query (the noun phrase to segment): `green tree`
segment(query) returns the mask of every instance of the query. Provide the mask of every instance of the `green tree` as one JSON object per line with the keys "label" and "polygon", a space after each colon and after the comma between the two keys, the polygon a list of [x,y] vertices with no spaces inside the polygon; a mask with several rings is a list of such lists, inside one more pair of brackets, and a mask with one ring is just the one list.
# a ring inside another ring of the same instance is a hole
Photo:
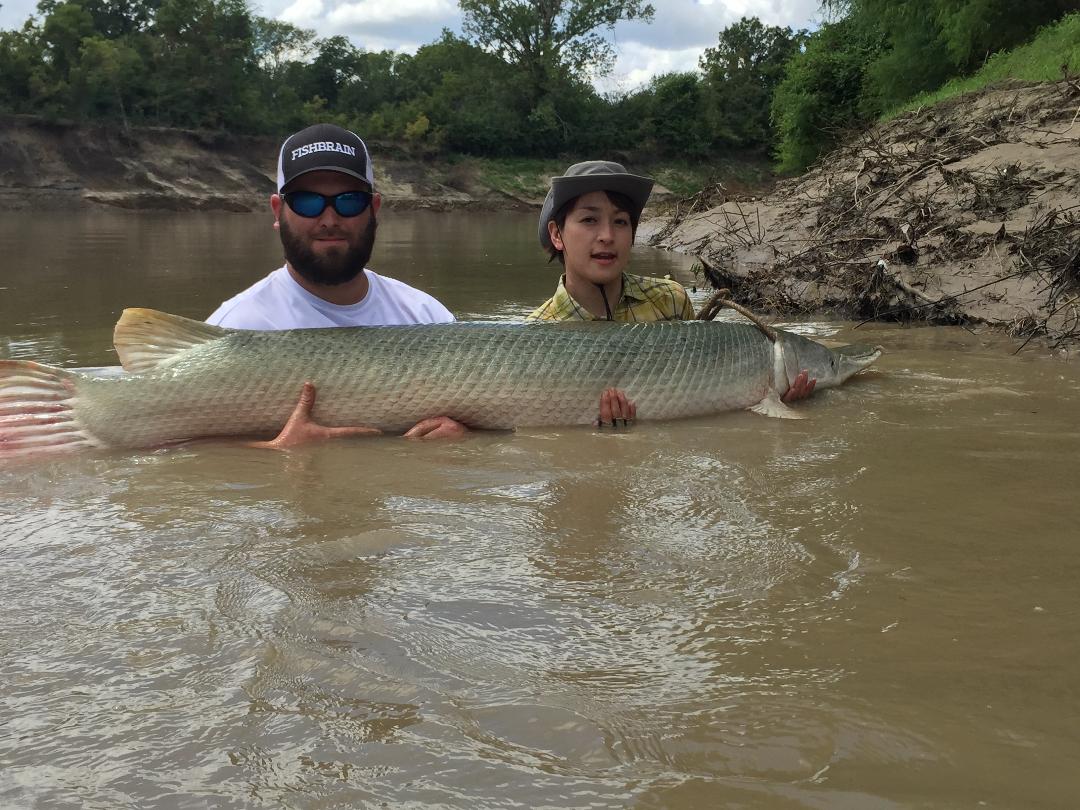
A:
{"label": "green tree", "polygon": [[46,50],[46,58],[58,77],[66,80],[71,67],[77,63],[82,40],[94,34],[95,30],[92,15],[76,2],[65,2],[56,5],[45,19],[42,28],[42,41]]}
{"label": "green tree", "polygon": [[398,64],[396,74],[400,83],[399,101],[395,114],[383,109],[382,121],[395,121],[394,129],[399,134],[422,114],[429,119],[431,127],[425,138],[450,150],[479,155],[502,155],[519,153],[530,149],[525,137],[530,109],[518,74],[507,75],[506,64],[496,56],[444,30],[441,40],[421,47],[413,57],[403,57]]}
{"label": "green tree", "polygon": [[786,65],[804,47],[808,34],[804,31],[793,32],[789,27],[766,26],[757,18],[744,18],[720,32],[718,46],[706,49],[699,62],[704,79],[705,115],[712,133],[713,143],[746,148],[768,147],[772,141],[770,109],[774,92],[783,78]]}
{"label": "green tree", "polygon": [[299,128],[307,122],[301,112],[303,100],[299,89],[304,66],[300,60],[306,59],[313,50],[314,31],[296,27],[286,22],[254,16],[251,21],[251,44],[254,66],[250,74],[257,89],[257,112],[252,118],[252,128],[261,131]]}
{"label": "green tree", "polygon": [[272,81],[280,78],[288,63],[305,58],[310,54],[315,36],[315,31],[308,29],[302,29],[281,20],[253,17],[251,21],[251,40],[254,59],[267,78]]}
{"label": "green tree", "polygon": [[809,39],[805,51],[794,56],[789,63],[785,77],[773,94],[772,115],[778,141],[776,153],[782,171],[798,171],[806,167],[826,149],[837,143],[845,131],[864,122],[874,111],[867,111],[862,103],[866,69],[883,50],[883,39],[879,33],[861,28],[850,18],[825,25]]}
{"label": "green tree", "polygon": [[603,27],[609,30],[620,20],[653,20],[654,8],[640,0],[458,0],[464,14],[463,31],[478,45],[489,50],[527,76],[528,99],[533,107],[553,92],[560,79],[567,75],[586,80],[610,70],[614,57],[613,47],[596,29]]}
{"label": "green tree", "polygon": [[125,129],[129,127],[129,108],[138,94],[142,63],[140,55],[123,40],[94,36],[82,40],[79,64],[72,72],[72,84],[75,89],[80,110],[96,117],[110,117],[118,115]]}
{"label": "green tree", "polygon": [[317,50],[316,56],[303,72],[304,77],[301,94],[306,99],[317,95],[325,100],[332,109],[336,106],[341,89],[349,82],[359,69],[363,52],[353,46],[347,37],[339,35],[316,41],[315,46]]}
{"label": "green tree", "polygon": [[49,116],[75,115],[76,98],[71,87],[71,72],[79,63],[82,40],[94,34],[93,18],[79,3],[65,2],[56,5],[42,23],[39,41],[42,48],[42,60],[29,77],[29,90],[32,104],[36,111]]}
{"label": "green tree", "polygon": [[257,67],[253,47],[252,17],[244,0],[164,0],[155,17],[153,29],[152,77],[154,84],[154,114],[160,122],[181,126],[254,130],[261,119],[256,109],[258,96],[255,78]]}
{"label": "green tree", "polygon": [[28,112],[35,111],[31,89],[33,77],[42,73],[47,69],[44,63],[40,29],[28,21],[20,31],[0,31],[0,109],[13,112]]}
{"label": "green tree", "polygon": [[655,143],[655,135],[652,128],[652,117],[654,113],[655,81],[647,86],[627,93],[595,99],[588,107],[589,121],[585,130],[592,138],[587,138],[583,148],[594,154],[619,152],[628,162],[633,162],[631,154],[622,155],[622,151],[651,150]]}
{"label": "green tree", "polygon": [[363,51],[358,54],[352,74],[339,90],[338,107],[351,116],[367,115],[400,98],[399,87],[401,83],[396,70],[400,57],[390,51]]}
{"label": "green tree", "polygon": [[885,46],[867,69],[866,92],[870,106],[893,107],[921,91],[935,89],[948,79],[974,71],[993,53],[1016,46],[1031,37],[1039,27],[1057,20],[1078,8],[1077,0],[1025,0],[1021,5],[1014,0],[824,0],[825,7],[846,17],[856,26],[866,30],[874,29],[884,37]]}
{"label": "green tree", "polygon": [[[79,4],[90,16],[93,27],[93,32],[109,39],[116,38],[147,30],[160,3],[160,0],[79,0]],[[66,4],[64,0],[39,0],[37,7],[39,13],[46,18],[54,14],[59,7]]]}
{"label": "green tree", "polygon": [[649,86],[651,97],[648,115],[648,126],[643,133],[645,142],[651,147],[650,151],[667,156],[701,157],[707,153],[710,141],[705,121],[702,94],[702,83],[696,74],[687,72],[666,74],[654,78]]}

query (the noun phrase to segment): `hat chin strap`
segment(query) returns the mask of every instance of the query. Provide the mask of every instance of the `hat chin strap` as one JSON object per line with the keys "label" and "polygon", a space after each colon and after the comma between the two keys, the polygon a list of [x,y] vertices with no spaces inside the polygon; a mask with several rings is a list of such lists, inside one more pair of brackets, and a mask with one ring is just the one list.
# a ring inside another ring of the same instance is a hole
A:
{"label": "hat chin strap", "polygon": [[613,316],[606,294],[603,284],[594,282],[594,285],[598,288],[605,306],[606,320],[611,321],[613,320]]}

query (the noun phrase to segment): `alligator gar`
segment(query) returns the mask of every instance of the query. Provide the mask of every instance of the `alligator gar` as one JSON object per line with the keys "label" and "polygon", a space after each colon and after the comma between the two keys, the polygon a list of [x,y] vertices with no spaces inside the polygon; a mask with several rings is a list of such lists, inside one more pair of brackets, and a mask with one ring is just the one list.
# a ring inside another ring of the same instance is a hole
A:
{"label": "alligator gar", "polygon": [[808,370],[818,389],[838,385],[880,357],[880,348],[857,345],[832,349],[800,335],[778,330],[775,343],[750,324],[710,321],[623,324],[588,322],[510,324],[481,322],[275,331],[231,330],[148,309],[128,309],[116,325],[114,343],[127,374],[105,378],[22,360],[0,360],[0,454],[26,453],[87,447],[144,449],[205,437],[274,435],[286,423],[305,381],[312,381],[318,393],[313,418],[324,425],[364,425],[401,433],[422,419],[443,414],[474,428],[507,429],[529,426],[588,425],[595,419],[601,391],[609,387],[621,388],[637,406],[638,420],[665,420],[750,408],[769,415],[792,416],[779,399],[801,368]]}

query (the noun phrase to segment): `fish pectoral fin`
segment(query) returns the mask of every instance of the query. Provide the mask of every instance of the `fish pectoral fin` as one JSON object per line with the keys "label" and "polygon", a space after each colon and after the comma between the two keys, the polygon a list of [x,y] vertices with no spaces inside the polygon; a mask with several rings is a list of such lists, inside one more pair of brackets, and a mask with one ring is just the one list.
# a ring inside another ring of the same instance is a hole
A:
{"label": "fish pectoral fin", "polygon": [[776,418],[797,419],[807,418],[802,414],[783,403],[775,389],[770,388],[765,397],[758,403],[750,407],[750,410],[763,415]]}
{"label": "fish pectoral fin", "polygon": [[148,371],[185,350],[218,338],[226,334],[231,330],[183,317],[145,308],[129,308],[124,310],[114,329],[114,345],[124,369],[133,373]]}

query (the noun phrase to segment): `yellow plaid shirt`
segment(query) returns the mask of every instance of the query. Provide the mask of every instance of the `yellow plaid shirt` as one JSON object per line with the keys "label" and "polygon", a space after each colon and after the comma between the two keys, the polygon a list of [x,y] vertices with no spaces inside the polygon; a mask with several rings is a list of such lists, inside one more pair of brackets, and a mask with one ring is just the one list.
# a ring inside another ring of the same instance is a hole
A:
{"label": "yellow plaid shirt", "polygon": [[[694,309],[684,288],[676,282],[666,279],[639,276],[623,273],[623,294],[612,310],[612,320],[622,322],[645,322],[671,320],[692,320],[695,316]],[[566,320],[601,320],[575,301],[565,289],[565,274],[560,280],[555,294],[528,316],[527,320],[561,321]]]}

